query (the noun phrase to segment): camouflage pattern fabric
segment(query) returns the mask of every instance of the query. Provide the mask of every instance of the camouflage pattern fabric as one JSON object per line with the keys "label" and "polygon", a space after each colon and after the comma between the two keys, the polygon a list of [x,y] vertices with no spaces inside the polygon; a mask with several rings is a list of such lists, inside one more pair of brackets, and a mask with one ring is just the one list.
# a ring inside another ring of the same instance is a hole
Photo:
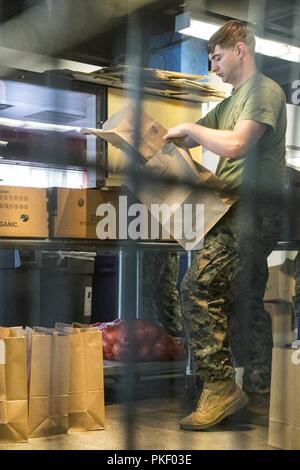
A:
{"label": "camouflage pattern fabric", "polygon": [[143,252],[142,294],[142,311],[141,318],[150,322],[156,321],[162,324],[166,330],[173,336],[180,336],[183,329],[179,293],[177,286],[179,270],[179,258],[178,254],[165,251],[151,251]]}
{"label": "camouflage pattern fabric", "polygon": [[206,238],[202,249],[195,252],[192,265],[184,277],[181,288],[181,302],[184,326],[188,341],[194,352],[195,365],[202,380],[207,381],[222,380],[234,376],[232,351],[237,365],[244,366],[243,390],[255,393],[264,393],[269,391],[270,384],[272,341],[271,320],[263,306],[263,297],[268,275],[267,258],[275,246],[279,236],[282,214],[280,209],[267,204],[263,205],[238,202],[210,232]]}

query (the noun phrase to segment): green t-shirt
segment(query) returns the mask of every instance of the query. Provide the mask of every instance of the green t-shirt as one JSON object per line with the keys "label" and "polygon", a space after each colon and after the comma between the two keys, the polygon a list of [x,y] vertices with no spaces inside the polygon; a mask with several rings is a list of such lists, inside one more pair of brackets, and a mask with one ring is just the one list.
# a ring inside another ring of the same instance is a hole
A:
{"label": "green t-shirt", "polygon": [[226,155],[221,156],[216,172],[217,176],[232,189],[240,188],[243,182],[243,187],[251,191],[258,191],[266,194],[282,192],[285,174],[285,144],[286,122],[286,105],[284,92],[274,81],[259,73],[255,73],[244,82],[238,89],[233,91],[231,96],[225,99],[203,118],[197,122],[206,127],[222,130],[233,130],[237,122],[244,120],[252,120],[269,126],[259,141],[249,152],[238,158],[226,158]]}

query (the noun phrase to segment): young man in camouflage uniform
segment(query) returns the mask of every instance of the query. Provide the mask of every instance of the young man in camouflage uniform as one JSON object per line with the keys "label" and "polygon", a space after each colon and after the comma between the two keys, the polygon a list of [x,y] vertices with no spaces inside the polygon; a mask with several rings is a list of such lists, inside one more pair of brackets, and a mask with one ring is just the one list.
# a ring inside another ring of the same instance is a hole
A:
{"label": "young man in camouflage uniform", "polygon": [[[190,147],[202,145],[221,157],[216,173],[232,192],[238,193],[240,199],[206,237],[203,248],[195,253],[193,264],[186,274],[182,286],[182,312],[187,339],[194,351],[195,363],[204,384],[195,412],[180,421],[180,427],[189,430],[199,430],[208,428],[247,405],[249,394],[268,394],[270,385],[272,337],[270,320],[263,307],[263,297],[268,274],[267,257],[275,247],[280,230],[281,220],[280,196],[283,190],[285,158],[286,107],[284,93],[277,84],[257,71],[255,61],[255,38],[252,30],[246,24],[233,20],[224,25],[209,39],[208,46],[212,69],[225,82],[233,85],[232,95],[225,99],[197,123],[187,123],[171,128],[165,136],[165,140],[181,139],[181,144]],[[231,351],[241,353],[241,344],[244,369],[243,392],[235,383]],[[233,338],[229,334],[229,321],[233,324]]]}

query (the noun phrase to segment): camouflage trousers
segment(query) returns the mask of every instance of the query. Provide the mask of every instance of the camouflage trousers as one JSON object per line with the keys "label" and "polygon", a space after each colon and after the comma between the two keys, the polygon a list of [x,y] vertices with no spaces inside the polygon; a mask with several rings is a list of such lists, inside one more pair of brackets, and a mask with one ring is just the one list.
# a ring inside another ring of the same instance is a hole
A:
{"label": "camouflage trousers", "polygon": [[183,330],[179,292],[177,288],[179,269],[179,258],[178,254],[166,251],[154,251],[143,252],[142,296],[142,311],[141,318],[150,321],[156,321],[162,324],[167,331],[173,336],[180,336]]}
{"label": "camouflage trousers", "polygon": [[268,276],[267,258],[275,246],[278,239],[282,212],[270,205],[249,207],[241,203],[237,203],[206,237],[203,248],[194,253],[193,261],[183,280],[181,288],[181,302],[184,327],[188,342],[193,351],[196,368],[202,380],[207,381],[221,380],[234,377],[233,357],[237,365],[244,366],[243,388],[246,392],[265,393],[269,391],[270,383],[272,348],[271,320],[263,305],[263,298]]}

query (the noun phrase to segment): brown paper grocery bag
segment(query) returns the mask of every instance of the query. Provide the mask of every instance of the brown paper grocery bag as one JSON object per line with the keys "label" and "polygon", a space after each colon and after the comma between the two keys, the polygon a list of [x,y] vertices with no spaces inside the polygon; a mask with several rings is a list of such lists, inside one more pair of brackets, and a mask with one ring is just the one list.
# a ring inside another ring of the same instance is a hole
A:
{"label": "brown paper grocery bag", "polygon": [[[226,213],[237,198],[226,192],[227,189],[221,180],[207,169],[194,161],[188,149],[176,146],[174,142],[166,143],[162,138],[168,131],[143,111],[140,112],[139,140],[136,146],[134,140],[135,106],[131,104],[114,115],[105,122],[102,129],[87,129],[86,133],[91,133],[122,149],[126,153],[131,154],[135,151],[143,157],[143,166],[137,167],[138,172],[132,183],[128,182],[129,187],[152,215],[152,221],[160,223],[163,239],[174,239],[187,250],[202,248],[204,237],[211,229]],[[168,206],[169,214],[163,221],[152,211],[153,205]],[[160,238],[156,229],[152,239]],[[180,220],[186,220],[189,222],[182,224]]]}
{"label": "brown paper grocery bag", "polygon": [[70,339],[68,336],[56,334],[58,332],[48,334],[44,334],[35,330],[32,335],[31,358],[31,370],[29,388],[29,437],[40,437],[66,433],[68,429],[68,402]]}
{"label": "brown paper grocery bag", "polygon": [[70,335],[70,370],[69,393],[69,431],[71,432],[95,430],[104,429],[105,416],[104,407],[104,391],[103,368],[102,334],[95,329],[89,327],[83,328],[77,328],[70,325],[57,323],[55,326],[58,331],[63,332]]}
{"label": "brown paper grocery bag", "polygon": [[[202,246],[204,237],[229,209],[236,199],[228,196],[224,197],[222,193],[226,188],[218,178],[201,165],[195,165],[188,150],[177,147],[172,143],[168,143],[151,159],[146,163],[140,172],[143,178],[137,178],[131,190],[135,192],[136,197],[145,205],[154,218],[160,223],[163,230],[163,237],[166,238],[166,232],[182,246],[187,250],[198,249]],[[160,206],[165,208],[164,220],[154,210]]]}
{"label": "brown paper grocery bag", "polygon": [[22,328],[0,328],[0,443],[13,442],[26,442],[28,439],[28,411],[27,400],[28,396],[27,391],[26,364],[26,355],[25,336],[22,336]]}
{"label": "brown paper grocery bag", "polygon": [[136,107],[132,102],[130,104],[109,118],[104,124],[102,129],[85,128],[83,132],[88,134],[92,134],[104,139],[108,142],[126,152],[131,153],[135,151],[146,160],[148,160],[156,154],[164,144],[163,136],[167,133],[166,129],[149,116],[149,115],[141,110],[139,114],[139,139],[138,144],[135,148],[134,141],[134,131],[136,123],[136,116],[137,112]]}
{"label": "brown paper grocery bag", "polygon": [[70,367],[69,406],[69,432],[104,429],[104,423],[105,419],[104,412],[104,400],[103,367],[102,338],[98,331],[94,331],[74,329],[74,334],[70,335],[71,343]]}

